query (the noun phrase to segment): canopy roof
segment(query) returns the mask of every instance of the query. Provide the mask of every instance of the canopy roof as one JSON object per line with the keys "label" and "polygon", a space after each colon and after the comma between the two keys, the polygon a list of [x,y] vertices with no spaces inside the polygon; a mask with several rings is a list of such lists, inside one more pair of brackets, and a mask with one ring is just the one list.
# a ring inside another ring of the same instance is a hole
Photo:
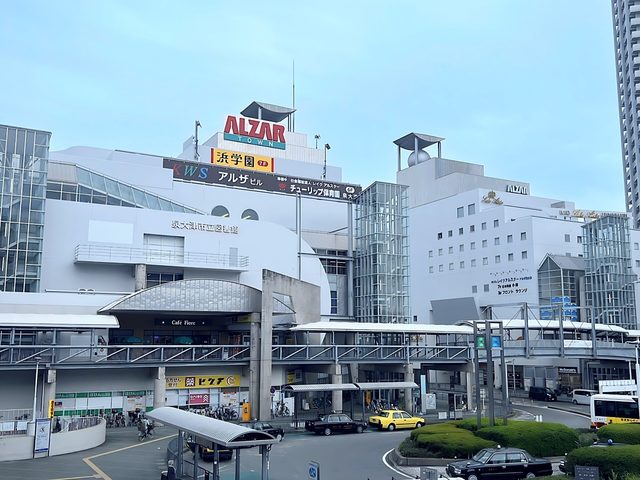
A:
{"label": "canopy roof", "polygon": [[[560,322],[556,320],[548,320],[528,319],[528,326],[530,330],[559,330],[560,326]],[[562,321],[563,330],[591,331],[592,327],[591,323],[584,322]],[[609,332],[626,334],[629,331],[622,327],[614,325],[595,323],[595,330],[598,332]],[[509,319],[507,320],[501,320],[505,329],[525,329],[525,320],[519,319]],[[484,326],[484,320],[471,320],[463,323],[471,324],[475,321],[480,322],[480,327]]]}
{"label": "canopy roof", "polygon": [[239,425],[171,407],[161,407],[145,414],[149,417],[195,436],[196,443],[207,446],[214,443],[230,448],[247,447],[278,443],[277,439],[265,432],[252,429]]}
{"label": "canopy roof", "polygon": [[296,110],[291,108],[270,104],[269,103],[253,101],[253,102],[240,112],[244,117],[254,118],[258,118],[259,109],[261,109],[261,119],[272,122],[280,122],[292,114]]}
{"label": "canopy roof", "polygon": [[51,328],[60,329],[97,328],[101,329],[106,328],[119,328],[119,323],[116,317],[109,315],[71,314],[52,314],[0,313],[0,326],[7,328]]}
{"label": "canopy roof", "polygon": [[351,383],[329,384],[311,384],[301,385],[297,384],[284,386],[284,390],[296,392],[336,391],[372,390],[373,389],[390,389],[413,388],[418,388],[417,384],[413,382],[405,382],[401,381],[395,382],[367,382]]}
{"label": "canopy roof", "polygon": [[385,333],[439,334],[473,334],[473,328],[467,325],[443,325],[421,324],[378,323],[347,322],[333,321],[320,321],[299,325],[291,328],[292,331],[322,332],[351,332],[374,333],[380,332]]}
{"label": "canopy roof", "polygon": [[394,144],[398,145],[400,148],[413,151],[415,148],[415,141],[417,138],[418,144],[418,149],[422,149],[434,144],[438,143],[444,140],[444,138],[423,134],[412,132],[394,141]]}

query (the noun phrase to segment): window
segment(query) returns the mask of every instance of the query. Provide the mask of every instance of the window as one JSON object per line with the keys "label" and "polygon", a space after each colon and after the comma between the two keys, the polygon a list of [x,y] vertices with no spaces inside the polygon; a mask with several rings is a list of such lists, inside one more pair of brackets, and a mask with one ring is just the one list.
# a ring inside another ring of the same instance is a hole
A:
{"label": "window", "polygon": [[450,263],[449,264],[449,269],[450,271],[454,270],[454,263],[452,262]]}
{"label": "window", "polygon": [[453,236],[453,232],[454,231],[450,230],[448,232],[448,237],[452,237]]}
{"label": "window", "polygon": [[183,273],[147,273],[146,286],[148,288],[156,286],[162,284],[182,280],[184,279]]}
{"label": "window", "polygon": [[438,250],[438,256],[442,256],[443,254],[443,250],[444,249],[440,248]]}
{"label": "window", "polygon": [[494,263],[497,264],[498,264],[501,262],[501,258],[500,255],[496,255],[494,259]]}
{"label": "window", "polygon": [[487,240],[485,239],[486,240],[482,240],[482,248],[486,248],[487,246]]}
{"label": "window", "polygon": [[442,232],[439,232],[437,235],[437,239],[439,240],[443,238],[443,236]]}
{"label": "window", "polygon": [[526,232],[521,232],[520,236],[521,240],[521,241],[525,241],[527,238]]}
{"label": "window", "polygon": [[434,268],[433,266],[429,266],[429,271],[430,275],[432,273],[434,273]]}
{"label": "window", "polygon": [[639,250],[640,248],[640,247],[639,243],[635,242],[634,245],[634,250]]}
{"label": "window", "polygon": [[448,249],[448,253],[451,254],[453,254],[453,246],[450,246]]}
{"label": "window", "polygon": [[499,221],[498,219],[494,219],[493,223],[493,227],[495,228],[499,227]]}
{"label": "window", "polygon": [[570,242],[570,234],[565,234],[564,237],[564,241],[566,242]]}
{"label": "window", "polygon": [[433,257],[433,250],[429,250],[428,253],[428,257],[431,258]]}
{"label": "window", "polygon": [[483,265],[488,265],[488,257],[483,257],[482,262],[483,260]]}
{"label": "window", "polygon": [[443,266],[441,263],[438,267],[438,271],[441,272],[443,272]]}
{"label": "window", "polygon": [[473,285],[472,288],[472,293],[475,294],[477,293],[478,289],[477,290],[477,285]]}
{"label": "window", "polygon": [[521,253],[521,257],[523,260],[528,258],[527,251],[522,251]]}
{"label": "window", "polygon": [[640,267],[640,260],[636,260],[635,263],[636,267]]}
{"label": "window", "polygon": [[476,243],[475,242],[471,242],[470,244],[470,248],[471,250],[475,250],[476,246]]}
{"label": "window", "polygon": [[221,205],[218,205],[212,209],[211,214],[212,216],[225,217],[229,218],[229,212],[227,208]]}
{"label": "window", "polygon": [[507,235],[507,242],[508,244],[513,242],[513,235]]}
{"label": "window", "polygon": [[508,261],[511,262],[514,260],[514,255],[513,253],[509,253],[508,256]]}
{"label": "window", "polygon": [[463,235],[464,231],[463,227],[460,227],[458,230],[458,234],[461,235]]}
{"label": "window", "polygon": [[484,292],[489,292],[489,284],[484,284],[483,287]]}
{"label": "window", "polygon": [[464,252],[464,244],[460,244],[459,247],[459,252]]}
{"label": "window", "polygon": [[259,220],[259,216],[258,216],[257,212],[251,209],[247,209],[241,214],[241,219],[246,220]]}
{"label": "window", "polygon": [[487,226],[486,227],[486,222],[482,222],[481,225],[481,230],[486,230]]}
{"label": "window", "polygon": [[500,245],[500,239],[499,237],[495,237],[494,240],[494,245]]}
{"label": "window", "polygon": [[476,259],[472,259],[471,262],[471,266],[472,268],[476,267]]}
{"label": "window", "polygon": [[334,290],[330,290],[331,308],[331,314],[337,314],[338,312],[338,292]]}
{"label": "window", "polygon": [[459,266],[460,269],[464,269],[465,267],[465,263],[464,261],[460,261]]}
{"label": "window", "polygon": [[467,213],[468,215],[472,215],[475,214],[475,203],[471,204],[470,203],[467,207]]}
{"label": "window", "polygon": [[461,218],[464,217],[464,207],[458,207],[457,210],[457,218]]}
{"label": "window", "polygon": [[469,228],[469,232],[471,233],[475,232],[475,225],[470,225]]}
{"label": "window", "polygon": [[578,236],[576,237],[577,241],[578,244],[582,244],[582,236]]}

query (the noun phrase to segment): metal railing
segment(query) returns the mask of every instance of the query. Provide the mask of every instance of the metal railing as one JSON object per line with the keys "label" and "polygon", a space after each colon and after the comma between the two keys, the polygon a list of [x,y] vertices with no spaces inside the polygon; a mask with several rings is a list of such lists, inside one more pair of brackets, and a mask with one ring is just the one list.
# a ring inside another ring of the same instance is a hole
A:
{"label": "metal railing", "polygon": [[19,435],[25,435],[27,432],[27,425],[32,418],[32,409],[2,409],[0,412],[0,436]]}
{"label": "metal railing", "polygon": [[186,252],[182,249],[168,248],[138,248],[115,246],[81,244],[76,246],[73,259],[77,262],[96,262],[136,264],[140,263],[160,265],[195,266],[230,269],[246,269],[249,264],[249,256],[235,256],[223,254],[216,254],[201,252]]}
{"label": "metal railing", "polygon": [[396,345],[278,345],[272,347],[272,361],[325,362],[382,362],[395,363],[411,361],[429,361],[444,360],[451,361],[458,360],[463,362],[469,359],[469,348],[465,346],[443,346],[439,347]]}

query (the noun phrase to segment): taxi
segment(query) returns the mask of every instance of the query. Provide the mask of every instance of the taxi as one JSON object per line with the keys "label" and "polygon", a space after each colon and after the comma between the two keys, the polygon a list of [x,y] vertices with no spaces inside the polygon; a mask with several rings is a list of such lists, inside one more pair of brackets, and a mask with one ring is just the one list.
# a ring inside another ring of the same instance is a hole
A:
{"label": "taxi", "polygon": [[369,418],[369,425],[372,427],[376,427],[381,430],[384,429],[391,431],[404,428],[418,428],[424,426],[426,422],[424,418],[413,416],[406,412],[405,411],[392,409],[393,410],[383,410],[374,415]]}

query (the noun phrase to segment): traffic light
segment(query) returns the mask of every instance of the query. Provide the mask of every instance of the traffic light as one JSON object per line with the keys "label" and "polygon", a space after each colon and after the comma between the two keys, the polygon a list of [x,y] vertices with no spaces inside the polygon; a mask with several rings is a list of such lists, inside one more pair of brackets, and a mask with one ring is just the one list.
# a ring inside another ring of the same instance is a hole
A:
{"label": "traffic light", "polygon": [[48,418],[52,418],[54,415],[55,404],[55,400],[49,400],[48,411]]}

